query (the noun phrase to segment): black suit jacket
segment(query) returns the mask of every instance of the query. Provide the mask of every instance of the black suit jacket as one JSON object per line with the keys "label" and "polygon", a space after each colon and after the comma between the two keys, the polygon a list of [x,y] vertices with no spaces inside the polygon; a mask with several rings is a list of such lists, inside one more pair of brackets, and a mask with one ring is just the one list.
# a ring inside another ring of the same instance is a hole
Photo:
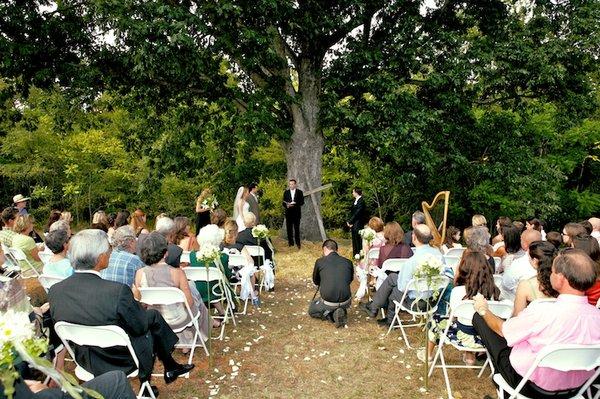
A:
{"label": "black suit jacket", "polygon": [[[252,234],[252,228],[247,228],[240,232],[239,231],[236,241],[237,244],[248,245],[258,245],[258,241]],[[261,240],[260,246],[264,249],[265,253],[265,258],[272,261],[272,252],[268,245],[267,246],[266,240]]]}
{"label": "black suit jacket", "polygon": [[313,280],[314,284],[320,286],[319,290],[322,298],[327,301],[332,302],[343,302],[351,297],[350,285],[353,280],[353,267],[351,261],[341,256],[336,252],[332,252],[327,256],[321,257],[316,262],[313,271]]}
{"label": "black suit jacket", "polygon": [[[51,287],[48,294],[51,316],[54,323],[61,321],[90,326],[113,325],[121,327],[130,337],[133,347],[140,362],[140,376],[145,372],[152,371],[154,359],[152,337],[148,330],[148,320],[145,309],[134,299],[131,289],[123,284],[106,280],[92,273],[74,273],[73,275]],[[127,375],[135,369],[133,362],[126,348],[116,348],[82,347],[74,346],[75,353],[77,362],[96,376],[111,370],[123,370]]]}
{"label": "black suit jacket", "polygon": [[[296,189],[294,194],[295,194],[293,199],[291,195],[291,191],[288,189],[284,191],[282,205],[285,209],[285,214],[286,218],[292,217],[293,218],[301,218],[301,208],[304,204],[304,195],[301,189]],[[291,202],[294,201],[297,203],[292,207],[287,209],[287,203]]]}
{"label": "black suit jacket", "polygon": [[366,218],[366,205],[364,200],[361,196],[356,203],[356,205],[352,204],[351,215],[347,222],[352,225],[353,225],[352,229],[363,229]]}

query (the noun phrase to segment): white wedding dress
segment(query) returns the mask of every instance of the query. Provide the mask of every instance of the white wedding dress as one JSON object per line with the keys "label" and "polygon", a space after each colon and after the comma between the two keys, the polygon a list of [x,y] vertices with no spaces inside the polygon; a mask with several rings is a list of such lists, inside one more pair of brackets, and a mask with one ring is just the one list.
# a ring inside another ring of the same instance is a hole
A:
{"label": "white wedding dress", "polygon": [[248,202],[244,201],[240,212],[239,205],[238,203],[238,210],[236,220],[236,222],[238,226],[238,232],[240,232],[246,228],[244,222],[243,215],[249,212],[249,210],[250,206]]}

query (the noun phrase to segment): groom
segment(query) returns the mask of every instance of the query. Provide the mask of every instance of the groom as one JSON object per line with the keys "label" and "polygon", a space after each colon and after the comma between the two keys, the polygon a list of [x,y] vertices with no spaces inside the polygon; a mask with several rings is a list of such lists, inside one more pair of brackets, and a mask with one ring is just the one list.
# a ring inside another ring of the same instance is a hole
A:
{"label": "groom", "polygon": [[299,250],[301,247],[300,234],[300,230],[301,208],[304,204],[304,196],[302,191],[297,188],[297,183],[295,179],[290,179],[288,185],[289,188],[284,192],[282,204],[285,210],[286,227],[287,229],[288,243],[290,247],[296,244]]}

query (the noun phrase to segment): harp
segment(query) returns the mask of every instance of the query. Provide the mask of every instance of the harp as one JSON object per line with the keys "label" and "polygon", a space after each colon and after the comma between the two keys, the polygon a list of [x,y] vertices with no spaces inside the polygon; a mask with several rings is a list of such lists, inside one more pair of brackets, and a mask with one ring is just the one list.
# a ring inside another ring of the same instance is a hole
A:
{"label": "harp", "polygon": [[443,191],[438,193],[430,204],[425,201],[422,202],[422,207],[425,217],[426,223],[431,230],[433,238],[432,243],[433,246],[440,247],[443,243],[445,239],[450,192],[451,191]]}

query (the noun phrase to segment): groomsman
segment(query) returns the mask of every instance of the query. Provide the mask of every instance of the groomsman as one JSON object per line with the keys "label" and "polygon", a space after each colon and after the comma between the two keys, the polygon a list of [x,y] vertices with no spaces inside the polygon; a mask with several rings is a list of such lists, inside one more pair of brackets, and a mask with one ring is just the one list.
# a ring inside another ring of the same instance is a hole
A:
{"label": "groomsman", "polygon": [[366,207],[364,199],[362,197],[362,190],[356,186],[352,192],[354,198],[354,202],[351,211],[351,215],[347,222],[347,226],[350,228],[352,236],[352,241],[353,255],[358,254],[362,248],[362,240],[359,234],[359,231],[364,228],[366,217]]}
{"label": "groomsman", "polygon": [[294,242],[300,250],[301,246],[300,235],[300,230],[301,208],[304,204],[304,195],[302,191],[297,188],[297,183],[295,179],[290,179],[288,185],[289,188],[284,192],[282,204],[285,210],[285,214],[288,242],[289,246],[293,246]]}
{"label": "groomsman", "polygon": [[258,186],[256,183],[252,183],[248,186],[249,190],[249,195],[247,199],[249,206],[249,211],[255,215],[257,225],[260,224],[260,214],[258,198]]}

